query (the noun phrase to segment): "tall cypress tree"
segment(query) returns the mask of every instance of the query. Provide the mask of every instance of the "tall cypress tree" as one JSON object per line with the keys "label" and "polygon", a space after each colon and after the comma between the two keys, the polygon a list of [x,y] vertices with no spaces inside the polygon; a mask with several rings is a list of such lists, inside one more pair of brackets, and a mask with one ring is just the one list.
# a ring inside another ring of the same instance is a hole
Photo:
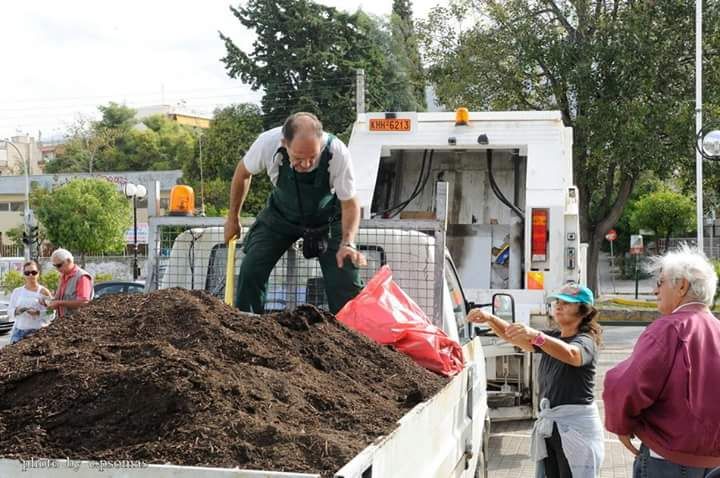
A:
{"label": "tall cypress tree", "polygon": [[413,96],[416,102],[415,109],[422,110],[426,109],[425,94],[425,75],[422,64],[417,37],[414,26],[411,0],[393,0],[393,6],[391,19],[392,37],[395,53],[409,84]]}

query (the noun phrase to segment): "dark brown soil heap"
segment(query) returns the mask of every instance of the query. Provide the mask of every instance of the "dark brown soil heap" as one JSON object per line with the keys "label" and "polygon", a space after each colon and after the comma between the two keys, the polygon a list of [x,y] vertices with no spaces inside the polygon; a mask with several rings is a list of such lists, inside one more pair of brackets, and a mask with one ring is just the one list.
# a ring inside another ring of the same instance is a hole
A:
{"label": "dark brown soil heap", "polygon": [[36,335],[0,351],[0,456],[22,458],[39,457],[116,460],[131,459],[154,463],[234,467],[280,471],[314,472],[329,476],[379,436],[392,431],[398,418],[441,388],[447,381],[415,365],[410,359],[354,333],[312,306],[302,306],[292,313],[258,316],[246,315],[228,307],[207,293],[170,289],[146,295],[109,296],[96,301],[72,318],[59,320]]}

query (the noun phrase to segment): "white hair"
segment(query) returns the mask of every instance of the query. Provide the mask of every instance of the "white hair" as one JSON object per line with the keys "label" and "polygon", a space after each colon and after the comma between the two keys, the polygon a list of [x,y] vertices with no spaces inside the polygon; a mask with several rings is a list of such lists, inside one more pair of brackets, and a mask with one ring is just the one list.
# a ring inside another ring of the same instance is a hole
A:
{"label": "white hair", "polygon": [[72,253],[65,249],[59,248],[54,251],[51,256],[51,260],[57,260],[61,262],[64,262],[69,260],[72,261],[74,260]]}
{"label": "white hair", "polygon": [[653,257],[645,270],[657,277],[662,273],[674,284],[683,279],[687,280],[689,285],[689,294],[694,298],[708,305],[712,304],[715,296],[718,278],[714,268],[704,253],[683,243],[678,249],[669,252],[662,256]]}

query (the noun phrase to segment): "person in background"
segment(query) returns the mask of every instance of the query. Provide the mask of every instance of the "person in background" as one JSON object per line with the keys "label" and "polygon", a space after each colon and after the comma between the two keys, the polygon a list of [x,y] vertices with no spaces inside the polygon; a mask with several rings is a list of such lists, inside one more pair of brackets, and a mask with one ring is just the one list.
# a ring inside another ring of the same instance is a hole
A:
{"label": "person in background", "polygon": [[[703,254],[685,245],[652,261],[649,269],[657,278],[655,293],[660,317],[649,326],[638,339],[631,356],[607,372],[604,384],[605,425],[608,431],[617,434],[620,440],[634,455],[634,477],[668,478],[673,477],[697,478],[708,476],[714,467],[720,467],[720,405],[716,396],[720,377],[720,323],[710,311],[716,291],[717,276],[712,265]],[[634,435],[643,442],[638,450],[631,441]]]}
{"label": "person in background", "polygon": [[74,259],[71,253],[64,249],[56,249],[51,256],[51,262],[61,275],[58,289],[53,299],[49,301],[46,301],[47,307],[56,310],[60,318],[71,316],[75,311],[84,306],[93,298],[93,283],[91,275],[82,269],[74,263]]}
{"label": "person in background", "polygon": [[537,352],[542,354],[538,372],[539,382],[540,412],[534,427],[531,442],[531,456],[537,463],[536,478],[594,478],[599,475],[604,455],[603,427],[595,401],[594,390],[598,349],[601,342],[602,331],[597,321],[597,311],[594,307],[594,297],[590,288],[568,283],[556,294],[549,296],[555,299],[553,314],[558,329],[539,331],[523,324],[509,324],[505,321],[480,309],[472,309],[467,318],[471,322],[488,324],[499,337],[529,352]]}
{"label": "person in background", "polygon": [[34,260],[29,260],[23,264],[24,285],[13,290],[8,304],[8,315],[10,320],[15,320],[11,333],[10,343],[15,343],[33,334],[49,323],[49,318],[46,313],[46,308],[43,303],[43,299],[52,297],[50,291],[38,282],[40,270],[39,264]]}

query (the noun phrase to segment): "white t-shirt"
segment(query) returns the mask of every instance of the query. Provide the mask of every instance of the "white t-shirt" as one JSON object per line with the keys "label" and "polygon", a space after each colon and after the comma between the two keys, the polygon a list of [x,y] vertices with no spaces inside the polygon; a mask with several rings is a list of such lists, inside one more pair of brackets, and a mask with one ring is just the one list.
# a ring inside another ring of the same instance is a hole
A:
{"label": "white t-shirt", "polygon": [[[281,155],[276,155],[277,150],[282,146],[282,128],[278,127],[262,133],[251,146],[243,158],[243,162],[247,170],[254,175],[266,171],[273,185],[277,185]],[[329,147],[333,157],[329,162],[329,177],[332,190],[341,201],[352,199],[356,193],[350,154],[345,144],[339,138],[334,138]],[[323,146],[327,143],[328,134],[323,132]],[[318,162],[313,168],[317,168],[319,161],[318,157]]]}
{"label": "white t-shirt", "polygon": [[[30,291],[23,286],[14,289],[11,295],[8,307],[8,315],[11,320],[14,319],[14,328],[24,330],[32,330],[47,326],[52,316],[46,314],[47,308],[40,303],[40,299],[44,297],[49,299],[52,297],[41,294],[42,287],[35,291]],[[16,315],[15,310],[20,307],[37,309],[41,313],[36,316],[26,312]]]}

